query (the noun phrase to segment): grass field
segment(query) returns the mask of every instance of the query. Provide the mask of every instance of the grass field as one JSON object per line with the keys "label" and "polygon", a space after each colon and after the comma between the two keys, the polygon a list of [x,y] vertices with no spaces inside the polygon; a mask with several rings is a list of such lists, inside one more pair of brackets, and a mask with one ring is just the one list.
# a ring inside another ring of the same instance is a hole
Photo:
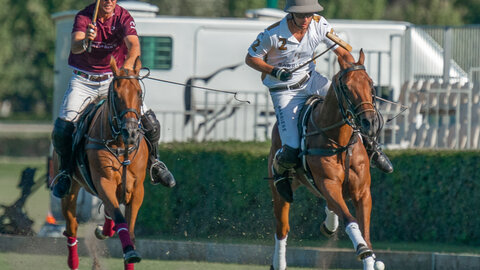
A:
{"label": "grass field", "polygon": [[[35,180],[44,180],[44,176],[46,172],[46,158],[10,158],[0,157],[0,204],[10,206],[21,196],[21,189],[17,187],[21,178],[21,172],[28,167],[37,169],[35,176]],[[28,216],[35,222],[33,226],[34,231],[38,232],[43,224],[49,208],[49,192],[45,185],[42,185],[39,189],[32,194],[27,200],[25,204],[25,209]]]}
{"label": "grass field", "polygon": [[[25,255],[17,253],[0,253],[0,264],[2,270],[18,270],[31,269],[40,270],[63,269],[67,269],[66,256],[40,255]],[[246,265],[212,263],[196,262],[148,260],[143,260],[134,268],[140,270],[225,270],[268,270],[270,266]],[[100,260],[100,269],[104,270],[111,269],[123,269],[121,259],[109,258]],[[92,258],[81,257],[79,269],[92,269]],[[288,270],[313,270],[313,268],[305,268],[289,267]]]}

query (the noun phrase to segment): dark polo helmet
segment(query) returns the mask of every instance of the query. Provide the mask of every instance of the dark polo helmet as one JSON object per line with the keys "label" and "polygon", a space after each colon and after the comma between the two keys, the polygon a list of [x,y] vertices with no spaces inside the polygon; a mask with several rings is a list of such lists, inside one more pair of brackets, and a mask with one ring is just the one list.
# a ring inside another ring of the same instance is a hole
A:
{"label": "dark polo helmet", "polygon": [[318,2],[318,0],[287,0],[286,5],[284,11],[288,13],[314,13],[319,12],[323,10],[323,8]]}

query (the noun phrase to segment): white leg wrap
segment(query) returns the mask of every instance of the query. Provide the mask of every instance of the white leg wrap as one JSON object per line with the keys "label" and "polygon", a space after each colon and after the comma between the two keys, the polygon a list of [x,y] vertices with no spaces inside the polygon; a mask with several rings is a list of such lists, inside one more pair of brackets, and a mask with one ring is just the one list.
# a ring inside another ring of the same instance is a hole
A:
{"label": "white leg wrap", "polygon": [[346,232],[350,238],[353,244],[355,251],[360,243],[364,245],[367,246],[367,245],[359,229],[359,225],[355,222],[350,222],[346,227]]}
{"label": "white leg wrap", "polygon": [[334,212],[329,210],[327,206],[325,208],[326,217],[325,221],[325,225],[328,230],[332,232],[335,232],[337,229],[339,225],[338,217]]}
{"label": "white leg wrap", "polygon": [[368,257],[364,259],[363,260],[363,270],[375,270],[374,267],[375,261],[373,257],[371,256]]}
{"label": "white leg wrap", "polygon": [[274,270],[285,270],[287,266],[286,261],[286,249],[288,234],[284,239],[280,240],[277,239],[277,235],[275,233],[275,249],[273,259],[273,266]]}

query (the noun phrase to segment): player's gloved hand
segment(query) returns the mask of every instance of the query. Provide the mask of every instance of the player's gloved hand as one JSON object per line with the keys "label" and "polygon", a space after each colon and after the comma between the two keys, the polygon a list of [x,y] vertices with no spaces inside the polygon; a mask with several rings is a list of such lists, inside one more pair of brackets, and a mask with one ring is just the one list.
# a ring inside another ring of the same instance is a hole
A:
{"label": "player's gloved hand", "polygon": [[274,67],[271,73],[269,74],[271,75],[282,81],[287,81],[292,78],[292,73],[288,70],[287,69]]}

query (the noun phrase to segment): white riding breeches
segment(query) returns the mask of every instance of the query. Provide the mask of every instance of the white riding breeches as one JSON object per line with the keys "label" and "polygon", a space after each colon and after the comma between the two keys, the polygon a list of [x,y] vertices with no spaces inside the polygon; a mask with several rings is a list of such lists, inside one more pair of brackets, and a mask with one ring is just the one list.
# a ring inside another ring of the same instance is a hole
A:
{"label": "white riding breeches", "polygon": [[[61,106],[60,105],[59,117],[67,121],[76,122],[80,114],[85,108],[89,104],[103,98],[107,97],[109,88],[112,78],[99,82],[92,81],[75,74],[73,74],[70,80],[68,88],[65,93],[63,99]],[[142,113],[147,110],[145,104],[142,105]]]}
{"label": "white riding breeches", "polygon": [[308,81],[303,87],[299,89],[270,92],[277,119],[280,136],[283,145],[287,145],[293,148],[300,148],[300,139],[297,125],[300,112],[309,96],[316,95],[325,96],[329,88],[331,83],[327,78],[316,72],[312,72],[311,78]]}

